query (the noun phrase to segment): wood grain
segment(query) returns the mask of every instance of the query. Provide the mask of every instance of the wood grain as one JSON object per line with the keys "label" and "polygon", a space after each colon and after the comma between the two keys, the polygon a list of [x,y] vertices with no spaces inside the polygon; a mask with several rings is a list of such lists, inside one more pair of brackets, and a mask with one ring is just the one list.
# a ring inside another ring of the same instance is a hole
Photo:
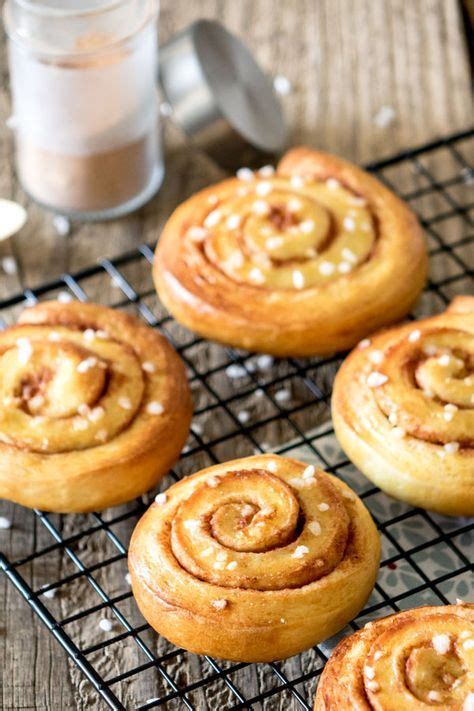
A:
{"label": "wood grain", "polygon": [[[371,161],[398,150],[467,127],[472,121],[468,66],[458,5],[454,0],[385,0],[294,0],[202,0],[197,4],[182,0],[163,0],[159,32],[163,41],[198,17],[215,17],[242,36],[269,72],[286,75],[293,83],[293,92],[283,100],[292,132],[291,142],[332,150],[359,162]],[[168,155],[166,180],[158,197],[136,215],[102,225],[76,225],[68,239],[56,235],[51,216],[27,201],[14,177],[11,134],[3,125],[9,113],[5,51],[2,45],[0,107],[0,196],[17,199],[28,207],[29,219],[21,234],[9,242],[0,244],[0,259],[12,253],[20,266],[17,275],[0,275],[0,297],[94,262],[98,257],[113,256],[142,243],[153,241],[173,207],[194,190],[222,176],[222,169],[188,143],[168,120],[165,133]],[[0,584],[0,664],[2,679],[0,706],[4,709],[84,709],[93,710],[106,707],[89,684],[4,578]],[[11,531],[0,531],[0,546],[12,560],[22,557],[52,540],[31,513],[5,503],[0,512],[13,520]],[[91,661],[108,677],[147,661],[132,642],[91,656]],[[23,566],[22,573],[34,588],[75,571],[67,556],[57,553]],[[152,669],[115,687],[129,709],[162,692],[166,686]],[[82,577],[47,605],[63,618],[99,601]],[[167,670],[182,685],[210,672],[208,666],[196,657],[177,657],[166,663]],[[80,539],[74,547],[84,563],[93,563],[115,552],[105,534]],[[276,684],[269,668],[250,667],[239,673],[239,683],[249,697]],[[224,709],[231,698],[217,683],[189,696],[198,709]],[[102,613],[67,628],[81,646],[89,646],[105,638],[97,624]],[[109,594],[124,592],[124,566],[114,565],[99,571],[97,578]],[[107,279],[92,279],[87,286],[88,297],[115,304],[120,298]],[[91,525],[89,517],[54,517],[65,536]],[[383,105],[394,107],[394,123],[383,128],[374,124],[374,117]],[[150,276],[139,263],[126,269],[131,282],[141,286]],[[205,343],[191,354],[198,364],[221,356]],[[276,443],[289,434],[274,426],[258,433],[259,440]],[[264,709],[296,708],[288,695],[283,693],[277,702],[271,696]],[[283,666],[290,677],[301,673],[302,659],[287,660]],[[170,649],[166,643],[147,632],[146,641],[159,652]],[[132,601],[121,604],[127,618],[142,623]],[[206,464],[204,456],[183,462],[183,471]],[[130,536],[129,521],[114,529],[125,543]],[[319,662],[312,651],[304,657],[305,672]],[[217,457],[232,455],[223,445],[214,449]],[[210,396],[195,386],[196,396],[202,403]],[[303,692],[309,694],[315,689],[310,681]],[[150,297],[150,307],[160,309],[155,299]],[[209,416],[205,427],[215,427]],[[170,702],[167,709],[183,708]],[[215,418],[224,429],[224,418]],[[287,366],[280,364],[282,378]],[[298,424],[307,425],[302,415]],[[179,327],[172,333],[180,338]],[[323,420],[327,410],[317,415]]]}

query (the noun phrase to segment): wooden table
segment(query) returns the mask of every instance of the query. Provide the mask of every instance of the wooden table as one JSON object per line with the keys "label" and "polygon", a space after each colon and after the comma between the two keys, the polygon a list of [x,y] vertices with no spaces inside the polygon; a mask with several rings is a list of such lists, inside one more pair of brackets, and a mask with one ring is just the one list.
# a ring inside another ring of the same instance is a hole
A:
{"label": "wooden table", "polygon": [[[268,72],[288,76],[294,91],[283,99],[292,131],[292,143],[304,143],[336,152],[359,162],[368,162],[404,148],[468,127],[472,119],[468,65],[459,6],[455,0],[389,0],[374,2],[367,0],[202,0],[198,4],[182,0],[163,0],[159,34],[163,41],[200,16],[217,18],[246,40]],[[0,244],[0,258],[13,254],[18,264],[18,274],[0,276],[0,299],[28,286],[32,287],[65,271],[77,270],[104,256],[113,256],[156,238],[158,231],[175,205],[201,186],[219,177],[223,171],[205,155],[186,144],[178,130],[168,121],[165,138],[168,148],[168,171],[160,195],[135,216],[106,224],[75,225],[69,239],[57,235],[50,215],[28,201],[17,184],[13,170],[11,134],[3,125],[10,112],[5,80],[0,96],[1,149],[0,196],[17,199],[28,207],[29,222],[19,235],[9,242]],[[0,667],[4,675],[1,707],[5,709],[103,709],[99,697],[11,586],[3,579],[0,584]],[[0,532],[0,546],[12,559],[28,554],[32,547],[31,516],[17,507],[6,504],[1,511],[14,521],[10,532]],[[394,121],[384,128],[373,120],[382,106],[394,107]],[[41,561],[23,572],[35,588],[44,581]],[[132,688],[125,694],[130,707],[151,695],[149,689]],[[93,542],[81,554],[90,560],[98,553]],[[6,60],[2,54],[2,76],[7,77]],[[88,640],[88,629],[83,630],[85,644]],[[203,708],[218,709],[203,702]]]}

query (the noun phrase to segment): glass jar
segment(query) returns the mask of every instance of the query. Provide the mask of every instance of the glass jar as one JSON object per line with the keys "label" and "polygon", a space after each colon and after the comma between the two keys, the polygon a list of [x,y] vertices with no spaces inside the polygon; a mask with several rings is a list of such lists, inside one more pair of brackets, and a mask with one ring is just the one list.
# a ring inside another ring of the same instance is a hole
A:
{"label": "glass jar", "polygon": [[159,188],[163,175],[163,166],[159,128],[159,110],[156,86],[157,68],[157,30],[158,0],[7,0],[4,9],[5,23],[9,37],[9,55],[13,109],[12,123],[16,134],[16,161],[19,178],[26,192],[38,203],[57,212],[82,219],[105,219],[125,214],[144,204]]}

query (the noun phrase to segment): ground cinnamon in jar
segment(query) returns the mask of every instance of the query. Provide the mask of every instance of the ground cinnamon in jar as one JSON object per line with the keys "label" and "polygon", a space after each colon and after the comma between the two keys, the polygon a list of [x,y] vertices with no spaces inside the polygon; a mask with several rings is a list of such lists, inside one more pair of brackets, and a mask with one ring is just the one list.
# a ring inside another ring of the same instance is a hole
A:
{"label": "ground cinnamon in jar", "polygon": [[99,218],[116,216],[134,209],[151,197],[160,185],[163,171],[158,124],[158,100],[155,87],[157,48],[156,28],[157,0],[127,0],[111,4],[105,0],[71,1],[65,7],[54,0],[32,4],[25,18],[27,3],[9,0],[6,9],[6,22],[10,37],[10,67],[16,135],[16,160],[19,177],[26,191],[38,202],[57,211],[74,216]]}

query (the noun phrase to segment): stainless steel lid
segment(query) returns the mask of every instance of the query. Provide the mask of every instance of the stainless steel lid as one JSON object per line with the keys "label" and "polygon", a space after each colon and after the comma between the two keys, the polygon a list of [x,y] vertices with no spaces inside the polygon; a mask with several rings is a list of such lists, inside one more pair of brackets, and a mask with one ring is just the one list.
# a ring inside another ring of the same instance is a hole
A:
{"label": "stainless steel lid", "polygon": [[215,158],[220,164],[228,167],[256,161],[250,159],[249,146],[266,154],[279,153],[284,147],[288,132],[281,106],[274,92],[271,80],[265,75],[243,43],[217,22],[208,20],[198,20],[160,48],[160,81],[166,99],[172,108],[173,118],[185,133]]}

